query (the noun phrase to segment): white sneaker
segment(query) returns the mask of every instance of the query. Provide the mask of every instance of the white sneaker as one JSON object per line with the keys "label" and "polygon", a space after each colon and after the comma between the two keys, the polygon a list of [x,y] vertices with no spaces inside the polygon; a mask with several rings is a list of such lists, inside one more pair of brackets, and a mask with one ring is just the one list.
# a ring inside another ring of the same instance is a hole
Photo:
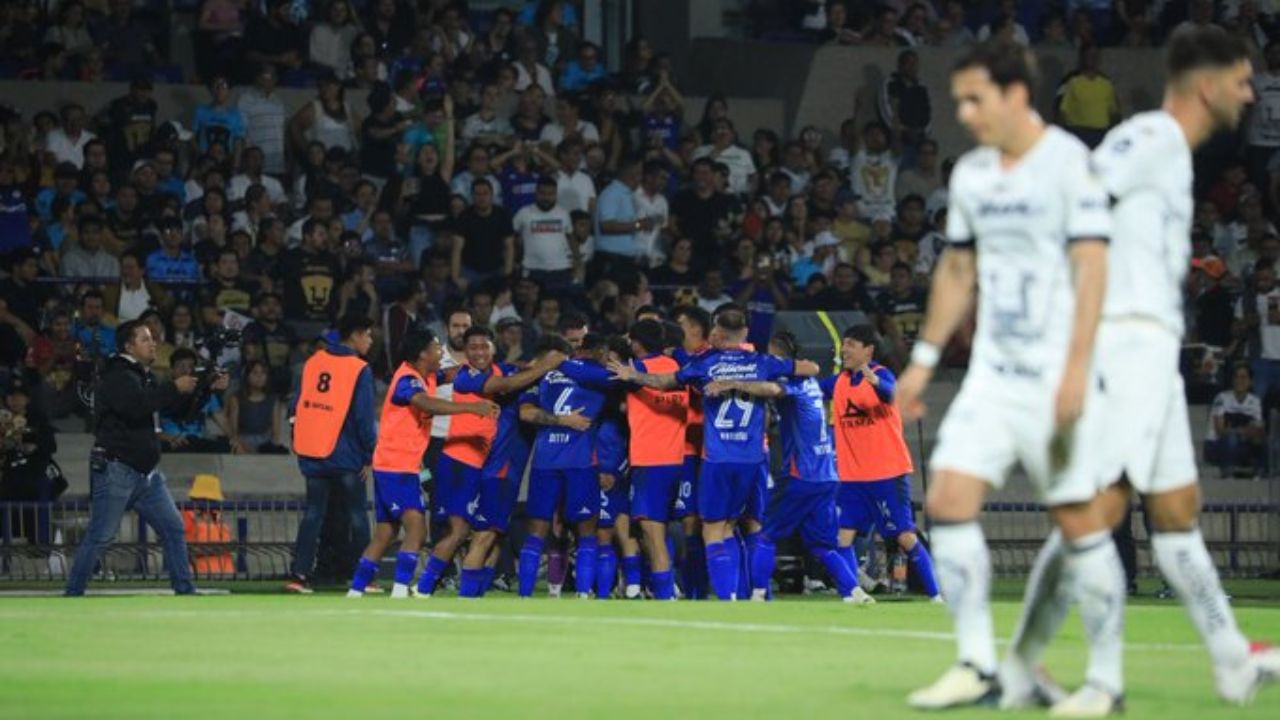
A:
{"label": "white sneaker", "polygon": [[945,604],[945,600],[942,595],[938,594],[929,598],[929,602],[933,604]]}
{"label": "white sneaker", "polygon": [[1099,718],[1122,713],[1124,708],[1123,696],[1114,695],[1106,690],[1090,684],[1085,685],[1052,706],[1049,713],[1050,717],[1073,718]]}
{"label": "white sneaker", "polygon": [[937,710],[991,703],[995,701],[999,694],[999,686],[994,677],[984,675],[967,663],[961,663],[951,667],[934,684],[909,694],[907,702],[910,707],[922,710]]}
{"label": "white sneaker", "polygon": [[349,589],[346,595],[347,598],[362,598],[365,594],[363,592],[353,589]]}
{"label": "white sneaker", "polygon": [[1237,667],[1224,669],[1215,669],[1215,686],[1220,697],[1230,703],[1238,705],[1246,705],[1251,703],[1258,689],[1263,685],[1280,681],[1280,651],[1265,643],[1255,642],[1251,644],[1249,657]]}
{"label": "white sneaker", "polygon": [[642,589],[640,585],[636,584],[629,585],[626,585],[624,593],[625,598],[631,600],[640,599],[642,595]]}
{"label": "white sneaker", "polygon": [[751,602],[763,602],[767,601],[767,589],[752,589]]}
{"label": "white sneaker", "polygon": [[560,598],[562,591],[562,585],[556,584],[552,584],[548,586],[548,593],[549,597],[556,598]]}
{"label": "white sneaker", "polygon": [[1031,668],[1027,664],[1012,657],[1007,657],[999,669],[998,676],[1001,692],[999,706],[1000,710],[1014,710],[1050,707],[1066,699],[1067,693],[1047,673],[1043,668]]}
{"label": "white sneaker", "polygon": [[424,593],[417,589],[417,587],[410,587],[409,592],[409,597],[415,599],[420,599],[424,600],[432,598],[432,593]]}
{"label": "white sneaker", "polygon": [[575,596],[580,600],[590,600],[593,596],[589,593],[585,592],[580,592]]}
{"label": "white sneaker", "polygon": [[871,605],[877,603],[873,597],[860,587],[855,587],[849,596],[843,598],[843,602],[859,605]]}
{"label": "white sneaker", "polygon": [[390,596],[391,599],[406,599],[410,597],[410,589],[408,585],[398,583],[394,583],[392,589]]}

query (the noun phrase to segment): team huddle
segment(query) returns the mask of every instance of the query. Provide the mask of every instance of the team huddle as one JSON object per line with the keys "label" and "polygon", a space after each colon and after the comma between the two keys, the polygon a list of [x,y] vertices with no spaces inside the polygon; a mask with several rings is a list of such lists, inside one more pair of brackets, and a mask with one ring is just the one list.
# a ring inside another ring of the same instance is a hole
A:
{"label": "team huddle", "polygon": [[[1147,504],[1154,559],[1210,651],[1218,695],[1232,703],[1247,703],[1261,685],[1280,679],[1280,653],[1242,636],[1196,524],[1200,498],[1179,360],[1183,323],[1181,287],[1190,264],[1192,151],[1216,131],[1234,128],[1252,97],[1249,55],[1239,40],[1213,27],[1177,33],[1170,42],[1164,105],[1117,126],[1093,154],[1070,134],[1042,123],[1030,100],[1038,76],[1028,51],[1000,40],[983,43],[960,60],[951,76],[958,117],[980,145],[958,161],[951,179],[946,233],[949,245],[938,263],[923,330],[901,378],[873,361],[877,336],[870,326],[848,327],[841,344],[841,371],[821,379],[816,364],[799,358],[796,338],[782,331],[763,349],[747,345],[748,311],[730,303],[711,316],[696,307],[676,307],[669,319],[642,316],[622,339],[585,333],[544,337],[527,368],[495,363],[492,331],[471,327],[461,339],[465,364],[440,371],[441,343],[430,337],[410,337],[384,404],[373,466],[378,528],[356,571],[349,594],[362,595],[388,545],[403,531],[392,597],[429,596],[463,547],[459,593],[476,598],[487,590],[526,475],[528,534],[518,556],[519,595],[533,595],[544,553],[561,527],[575,535],[574,588],[579,597],[769,599],[777,543],[797,533],[849,603],[874,602],[859,587],[854,537],[874,531],[905,550],[928,597],[946,604],[955,622],[958,660],[937,682],[910,695],[909,705],[928,710],[995,702],[1006,709],[1045,705],[1058,717],[1101,717],[1122,710],[1125,579],[1111,535],[1135,493]],[[1017,630],[1004,660],[998,662],[989,599],[993,571],[979,516],[989,489],[1002,487],[1014,464],[1021,465],[1056,527],[1036,557]],[[968,374],[939,428],[925,508],[932,522],[931,556],[917,535],[910,499],[911,462],[901,423],[925,413],[922,396],[946,344],[976,305],[977,324]],[[1089,649],[1085,683],[1070,694],[1053,685],[1038,666],[1071,604],[1080,607]],[[453,415],[436,468],[433,507],[448,525],[412,587],[428,521],[418,482],[433,415]],[[766,421],[776,415],[784,486],[772,496]],[[667,532],[675,522],[686,532],[678,558]],[[452,399],[437,398],[437,387],[452,383]]]}

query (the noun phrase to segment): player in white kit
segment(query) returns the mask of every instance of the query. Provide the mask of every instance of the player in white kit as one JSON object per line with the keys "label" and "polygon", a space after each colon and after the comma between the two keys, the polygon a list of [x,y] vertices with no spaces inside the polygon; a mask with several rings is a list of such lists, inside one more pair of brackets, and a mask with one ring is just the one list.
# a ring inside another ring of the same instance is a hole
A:
{"label": "player in white kit", "polygon": [[[1191,259],[1193,150],[1218,130],[1234,128],[1251,97],[1249,52],[1241,41],[1217,27],[1179,32],[1169,41],[1166,96],[1161,110],[1139,114],[1112,130],[1093,156],[1094,172],[1114,200],[1108,288],[1094,357],[1102,388],[1086,407],[1079,434],[1092,462],[1086,467],[1106,489],[1095,502],[1111,527],[1127,513],[1132,490],[1142,495],[1153,527],[1152,548],[1157,565],[1182,602],[1211,654],[1218,694],[1232,703],[1248,702],[1259,685],[1280,675],[1280,654],[1260,645],[1252,646],[1240,632],[1196,523],[1200,502],[1196,462],[1178,359],[1184,330],[1182,290]],[[1058,590],[1064,557],[1061,537],[1054,532],[1039,553],[1028,584],[1024,614],[1001,670],[1005,706],[1023,706],[1032,698],[1033,669],[1066,612],[1068,602]],[[1105,699],[1095,692],[1093,710],[1106,710]]]}
{"label": "player in white kit", "polygon": [[898,400],[906,417],[917,418],[925,411],[920,398],[945,343],[969,313],[975,288],[979,288],[977,328],[968,375],[942,423],[931,465],[935,479],[924,504],[933,524],[933,549],[943,596],[953,617],[958,644],[958,661],[935,684],[912,693],[907,702],[918,709],[939,709],[995,701],[999,693],[994,636],[989,599],[992,572],[989,553],[978,517],[989,489],[1002,487],[1011,468],[1020,462],[1072,548],[1068,586],[1078,591],[1090,646],[1089,677],[1119,688],[1124,576],[1108,529],[1091,502],[1099,488],[1086,474],[1068,472],[1077,461],[1071,431],[1085,404],[1094,339],[1106,283],[1107,240],[1111,232],[1108,197],[1090,175],[1086,146],[1062,130],[1044,125],[1031,104],[1031,90],[1037,83],[1034,58],[1013,42],[989,41],[972,50],[952,71],[952,90],[959,118],[981,146],[962,157],[951,174],[946,248],[934,276],[928,316],[909,365],[898,383]]}

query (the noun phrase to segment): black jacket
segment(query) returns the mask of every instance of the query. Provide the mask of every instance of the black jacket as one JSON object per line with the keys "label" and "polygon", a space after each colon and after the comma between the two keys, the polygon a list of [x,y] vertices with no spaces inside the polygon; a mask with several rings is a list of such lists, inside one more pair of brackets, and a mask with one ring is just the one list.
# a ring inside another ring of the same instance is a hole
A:
{"label": "black jacket", "polygon": [[160,457],[160,446],[156,426],[155,414],[159,412],[175,415],[183,414],[194,399],[194,394],[180,394],[172,382],[159,383],[149,370],[135,361],[121,355],[113,355],[107,361],[96,386],[94,407],[96,418],[95,444],[110,458],[118,460],[142,473],[148,473],[157,467]]}

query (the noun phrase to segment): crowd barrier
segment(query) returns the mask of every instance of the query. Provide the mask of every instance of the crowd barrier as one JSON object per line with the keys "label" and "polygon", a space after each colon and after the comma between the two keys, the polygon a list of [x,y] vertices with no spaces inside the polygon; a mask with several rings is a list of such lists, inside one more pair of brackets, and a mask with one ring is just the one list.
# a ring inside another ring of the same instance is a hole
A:
{"label": "crowd barrier", "polygon": [[[196,501],[177,503],[188,523],[190,558],[198,580],[257,581],[282,579],[288,575],[295,536],[305,503],[296,498],[225,502],[213,507]],[[88,501],[49,503],[0,503],[0,584],[64,580],[89,521]],[[1200,525],[1223,576],[1240,578],[1261,576],[1280,569],[1280,538],[1275,537],[1274,519],[1280,506],[1268,503],[1221,503],[1205,505]],[[1015,577],[1027,574],[1039,546],[1051,528],[1043,506],[1032,503],[993,502],[986,505],[984,522],[996,572],[999,576]],[[117,534],[96,571],[96,580],[164,580],[161,545],[154,532],[133,513],[126,515]],[[1141,575],[1154,575],[1141,509],[1136,507],[1132,525],[1138,548],[1138,567]]]}

